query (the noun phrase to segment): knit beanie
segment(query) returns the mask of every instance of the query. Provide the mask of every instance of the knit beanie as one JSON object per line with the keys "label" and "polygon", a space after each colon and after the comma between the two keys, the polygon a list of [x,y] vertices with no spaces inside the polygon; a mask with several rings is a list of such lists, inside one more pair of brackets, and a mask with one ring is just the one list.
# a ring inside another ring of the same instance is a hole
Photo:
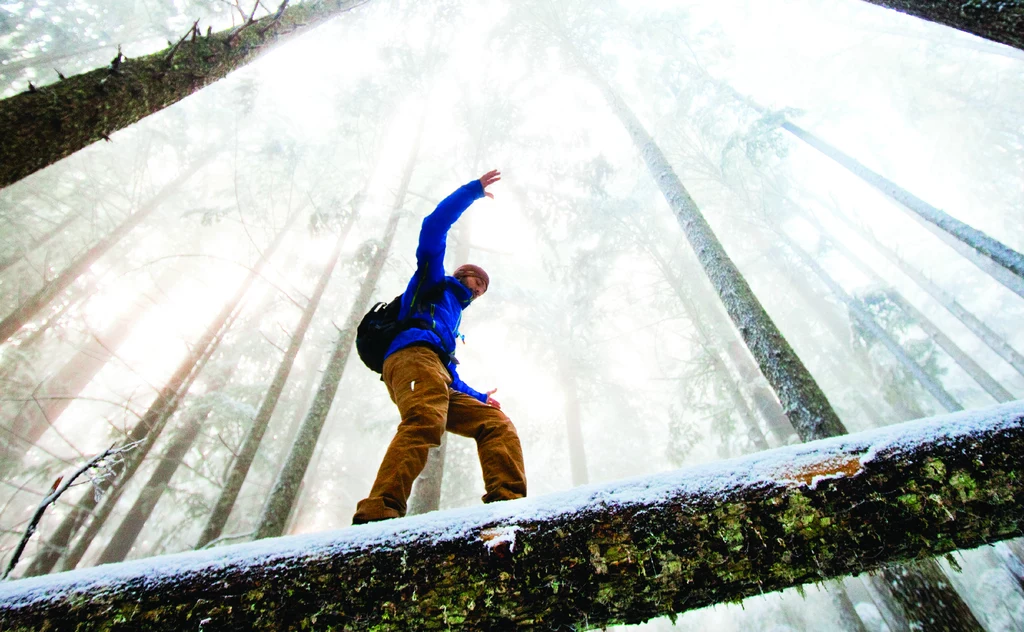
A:
{"label": "knit beanie", "polygon": [[471,264],[466,264],[459,267],[454,271],[453,276],[459,279],[469,276],[473,276],[483,281],[485,293],[489,285],[489,276],[481,267]]}

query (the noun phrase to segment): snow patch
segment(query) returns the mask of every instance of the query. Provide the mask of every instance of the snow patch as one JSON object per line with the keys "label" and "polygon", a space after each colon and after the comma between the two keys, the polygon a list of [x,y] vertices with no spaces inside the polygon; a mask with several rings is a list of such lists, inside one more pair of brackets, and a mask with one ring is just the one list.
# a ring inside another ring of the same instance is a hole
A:
{"label": "snow patch", "polygon": [[488,550],[492,551],[496,548],[507,544],[509,553],[514,552],[516,533],[522,530],[519,526],[509,526],[495,527],[483,530],[480,534],[480,538],[484,543]]}

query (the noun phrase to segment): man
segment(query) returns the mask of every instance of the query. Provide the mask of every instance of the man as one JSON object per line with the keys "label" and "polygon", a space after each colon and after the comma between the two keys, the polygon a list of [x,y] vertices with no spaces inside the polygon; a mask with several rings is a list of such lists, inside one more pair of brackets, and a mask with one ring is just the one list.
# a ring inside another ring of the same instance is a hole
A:
{"label": "man", "polygon": [[480,197],[494,198],[485,188],[500,180],[500,172],[494,170],[463,186],[443,200],[423,222],[416,254],[417,268],[402,297],[399,320],[410,326],[397,335],[385,354],[382,378],[399,411],[402,419],[389,446],[368,497],[358,503],[352,524],[404,517],[413,482],[425,466],[429,448],[439,446],[444,430],[476,440],[485,486],[484,503],[524,497],[527,491],[521,445],[514,427],[493,396],[497,389],[482,393],[471,388],[458,377],[454,355],[463,310],[488,290],[489,275],[476,265],[463,265],[446,277],[443,266],[448,231],[470,205]]}

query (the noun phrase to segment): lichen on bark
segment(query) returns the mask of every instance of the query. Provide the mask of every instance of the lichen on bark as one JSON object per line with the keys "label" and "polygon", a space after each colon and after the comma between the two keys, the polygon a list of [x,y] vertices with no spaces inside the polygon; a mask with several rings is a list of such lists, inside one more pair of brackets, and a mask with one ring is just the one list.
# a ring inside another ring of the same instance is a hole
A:
{"label": "lichen on bark", "polygon": [[183,629],[204,620],[217,629],[297,630],[313,629],[389,630],[410,629],[545,629],[628,624],[753,595],[979,545],[1020,535],[1024,494],[1024,405],[1018,403],[940,420],[928,420],[750,456],[722,463],[550,497],[502,503],[478,510],[437,514],[324,534],[219,549],[218,555],[179,556],[0,585],[0,627],[6,630],[51,629],[72,620],[80,630]]}

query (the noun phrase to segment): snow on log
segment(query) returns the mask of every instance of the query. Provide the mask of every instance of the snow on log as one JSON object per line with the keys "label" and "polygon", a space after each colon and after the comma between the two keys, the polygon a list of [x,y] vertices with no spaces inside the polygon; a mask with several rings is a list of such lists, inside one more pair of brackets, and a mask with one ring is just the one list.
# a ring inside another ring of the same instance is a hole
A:
{"label": "snow on log", "polygon": [[865,0],[868,2],[967,32],[986,39],[1024,50],[1024,0]]}
{"label": "snow on log", "polygon": [[769,451],[742,458],[540,497],[443,512],[312,535],[295,536],[0,583],[0,629],[9,630],[75,629],[80,630],[320,629],[373,630],[485,629],[590,627],[629,623],[874,568],[884,563],[925,557],[1021,535],[1024,497],[1024,400],[984,410],[953,414]]}

